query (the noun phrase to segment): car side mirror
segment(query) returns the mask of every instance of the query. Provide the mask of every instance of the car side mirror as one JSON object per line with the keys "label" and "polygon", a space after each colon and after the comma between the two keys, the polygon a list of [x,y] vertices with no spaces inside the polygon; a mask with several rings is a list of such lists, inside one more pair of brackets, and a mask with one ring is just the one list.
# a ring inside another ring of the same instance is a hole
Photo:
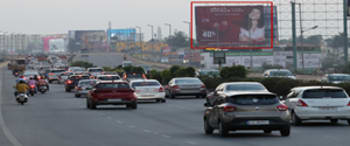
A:
{"label": "car side mirror", "polygon": [[204,107],[209,107],[210,106],[209,103],[204,103]]}

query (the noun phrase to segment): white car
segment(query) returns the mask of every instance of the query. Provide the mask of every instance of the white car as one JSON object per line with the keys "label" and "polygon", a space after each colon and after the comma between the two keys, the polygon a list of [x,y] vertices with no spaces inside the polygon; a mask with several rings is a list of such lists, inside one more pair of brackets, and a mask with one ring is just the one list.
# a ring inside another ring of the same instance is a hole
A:
{"label": "white car", "polygon": [[291,109],[292,115],[292,123],[295,125],[299,125],[305,120],[329,120],[333,123],[337,123],[339,119],[340,120],[346,120],[350,125],[350,99],[348,95],[344,89],[338,87],[328,86],[311,86],[307,87],[299,87],[293,88],[286,98],[284,103]]}
{"label": "white car", "polygon": [[270,70],[266,70],[264,73],[264,77],[267,78],[275,77],[276,78],[287,78],[294,79],[295,81],[296,77],[295,74],[294,76],[292,72],[286,69],[268,69]]}
{"label": "white car", "polygon": [[103,75],[104,74],[104,70],[101,68],[88,68],[87,71],[91,76]]}
{"label": "white car", "polygon": [[130,83],[130,86],[135,90],[135,94],[138,100],[154,100],[157,102],[162,102],[162,103],[166,102],[164,89],[160,83],[156,80],[150,79],[140,79],[136,80],[132,80]]}

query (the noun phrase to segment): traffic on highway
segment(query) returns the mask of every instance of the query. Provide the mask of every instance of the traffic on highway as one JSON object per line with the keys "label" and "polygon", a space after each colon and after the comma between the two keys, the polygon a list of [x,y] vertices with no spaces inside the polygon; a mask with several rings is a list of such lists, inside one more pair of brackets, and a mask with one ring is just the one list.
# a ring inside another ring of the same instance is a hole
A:
{"label": "traffic on highway", "polygon": [[124,1],[102,0],[97,1],[71,0],[46,0],[26,1],[2,0],[0,7],[1,18],[0,33],[0,146],[217,146],[349,146],[350,124],[350,73],[348,23],[350,16],[350,0],[242,0],[214,1],[194,0],[132,0]]}

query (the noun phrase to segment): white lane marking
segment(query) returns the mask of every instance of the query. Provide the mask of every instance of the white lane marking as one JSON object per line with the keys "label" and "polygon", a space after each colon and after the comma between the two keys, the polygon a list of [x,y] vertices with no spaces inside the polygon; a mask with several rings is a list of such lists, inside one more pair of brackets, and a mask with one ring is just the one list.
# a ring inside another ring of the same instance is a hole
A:
{"label": "white lane marking", "polygon": [[171,138],[171,136],[164,134],[160,135],[165,138]]}
{"label": "white lane marking", "polygon": [[115,121],[119,124],[123,124],[123,122],[118,120]]}
{"label": "white lane marking", "polygon": [[152,131],[147,129],[142,130],[146,133],[152,133]]}
{"label": "white lane marking", "polygon": [[129,125],[126,127],[131,128],[132,128],[132,129],[137,127],[134,125]]}
{"label": "white lane marking", "polygon": [[193,141],[187,141],[184,143],[194,145],[198,145],[198,143]]}
{"label": "white lane marking", "polygon": [[[7,139],[8,139],[13,146],[23,146],[12,133],[8,128],[6,125],[6,124],[3,117],[2,110],[2,98],[0,98],[0,126]],[[1,76],[0,77],[1,77],[0,82],[0,96],[3,97],[2,94],[2,83],[3,75],[3,71],[0,72]]]}

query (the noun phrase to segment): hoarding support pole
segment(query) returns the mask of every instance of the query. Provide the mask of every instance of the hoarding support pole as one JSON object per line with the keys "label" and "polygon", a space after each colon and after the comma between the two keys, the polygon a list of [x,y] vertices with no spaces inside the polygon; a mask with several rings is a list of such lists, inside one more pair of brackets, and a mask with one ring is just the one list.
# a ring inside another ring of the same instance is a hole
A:
{"label": "hoarding support pole", "polygon": [[347,22],[348,8],[348,0],[344,0],[344,4],[343,2],[344,8],[344,15],[343,20],[344,18],[343,22],[344,20],[344,62],[345,64],[348,63],[348,35],[347,24],[348,26]]}
{"label": "hoarding support pole", "polygon": [[292,32],[293,48],[293,62],[294,70],[296,73],[297,69],[297,53],[296,38],[296,21],[295,6],[295,2],[291,2],[292,12]]}

